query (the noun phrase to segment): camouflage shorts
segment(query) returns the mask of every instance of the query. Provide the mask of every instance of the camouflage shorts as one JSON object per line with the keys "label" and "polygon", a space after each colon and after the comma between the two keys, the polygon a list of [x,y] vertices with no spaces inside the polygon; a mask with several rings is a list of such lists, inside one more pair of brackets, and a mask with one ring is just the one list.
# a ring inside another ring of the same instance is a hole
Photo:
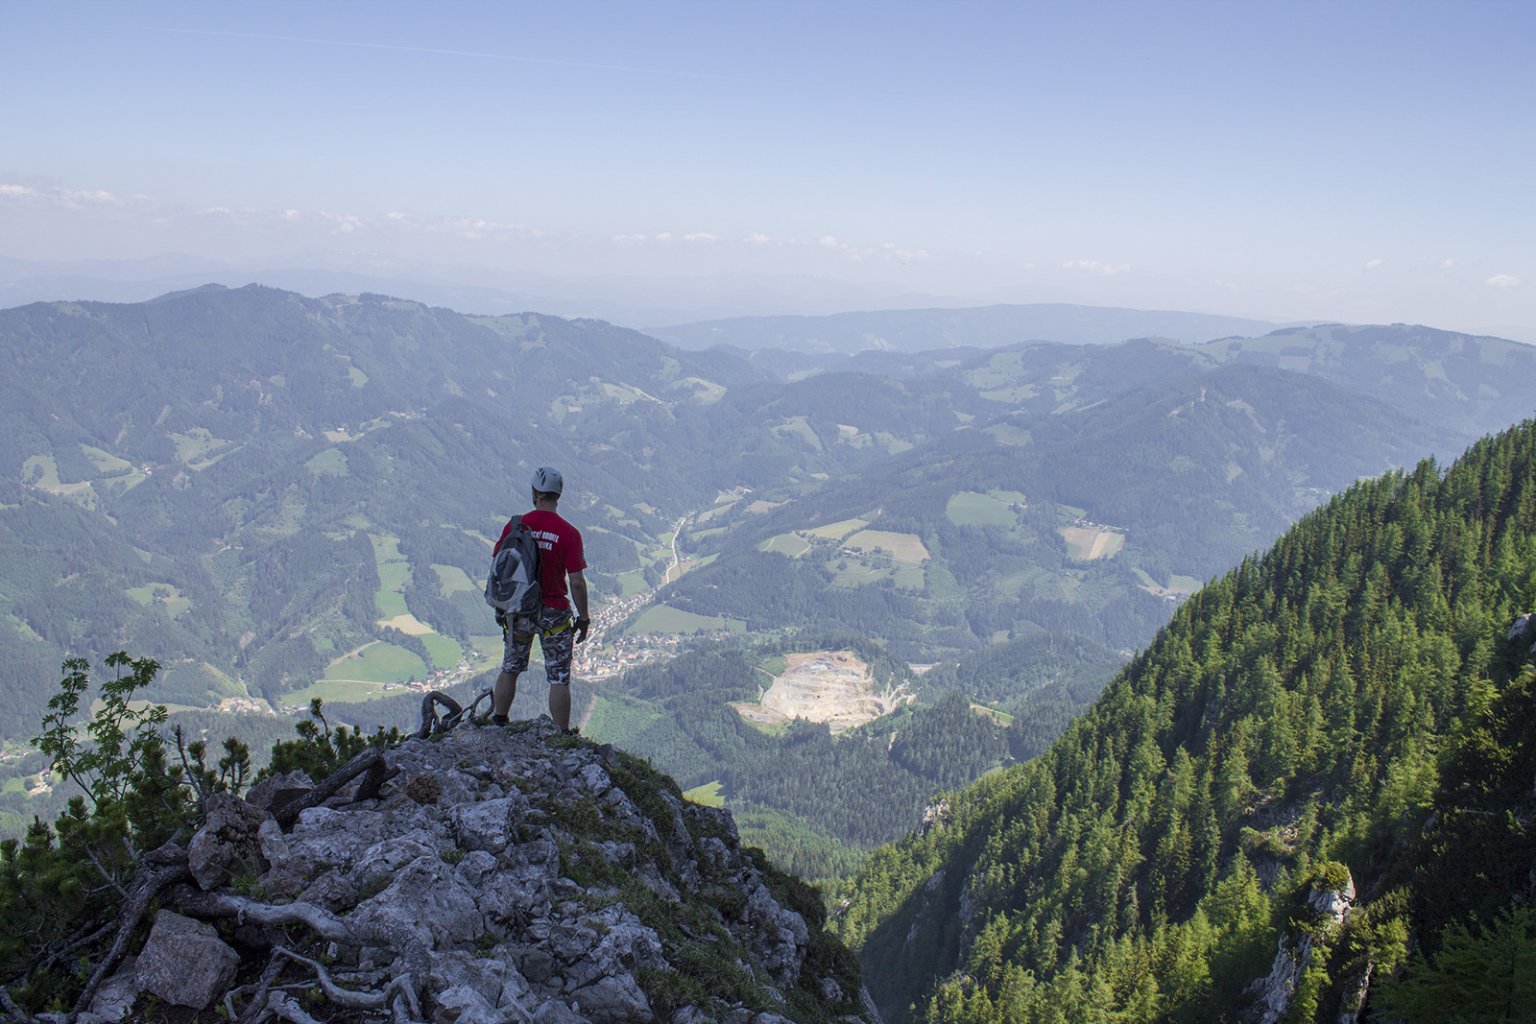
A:
{"label": "camouflage shorts", "polygon": [[529,664],[533,639],[538,636],[544,661],[547,681],[552,685],[569,685],[574,642],[573,616],[570,610],[544,607],[537,618],[530,616],[516,616],[509,620],[509,627],[505,632],[504,658],[501,670],[516,675],[526,670]]}

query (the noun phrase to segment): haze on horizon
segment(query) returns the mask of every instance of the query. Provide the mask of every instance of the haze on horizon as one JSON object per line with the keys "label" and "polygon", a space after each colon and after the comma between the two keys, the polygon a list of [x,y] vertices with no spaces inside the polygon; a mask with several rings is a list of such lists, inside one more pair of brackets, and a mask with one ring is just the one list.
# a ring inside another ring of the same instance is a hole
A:
{"label": "haze on horizon", "polygon": [[707,291],[717,280],[773,280],[809,308],[844,289],[851,309],[873,297],[892,305],[1063,302],[1198,311],[1281,321],[1415,322],[1536,341],[1536,216],[1529,46],[1536,9],[1518,2],[1217,4],[536,3],[115,4],[11,3],[0,54],[7,129],[0,161],[0,262],[157,261],[183,266],[310,267],[519,287],[566,278]]}

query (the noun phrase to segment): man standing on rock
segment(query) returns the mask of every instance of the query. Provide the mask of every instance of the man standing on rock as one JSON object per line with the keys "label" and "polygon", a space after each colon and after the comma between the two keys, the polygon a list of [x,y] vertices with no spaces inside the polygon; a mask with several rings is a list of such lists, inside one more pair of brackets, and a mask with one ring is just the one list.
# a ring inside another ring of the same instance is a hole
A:
{"label": "man standing on rock", "polygon": [[540,552],[538,571],[543,603],[537,615],[508,617],[498,610],[497,618],[504,631],[504,659],[493,692],[493,723],[506,726],[509,711],[515,699],[518,677],[528,667],[534,635],[539,637],[549,689],[548,708],[555,725],[567,734],[576,732],[570,726],[571,707],[570,682],[573,647],[586,639],[590,624],[583,544],[580,532],[556,512],[563,489],[563,478],[559,471],[547,466],[536,469],[531,480],[533,510],[507,522],[492,554],[498,553],[520,523],[535,535]]}

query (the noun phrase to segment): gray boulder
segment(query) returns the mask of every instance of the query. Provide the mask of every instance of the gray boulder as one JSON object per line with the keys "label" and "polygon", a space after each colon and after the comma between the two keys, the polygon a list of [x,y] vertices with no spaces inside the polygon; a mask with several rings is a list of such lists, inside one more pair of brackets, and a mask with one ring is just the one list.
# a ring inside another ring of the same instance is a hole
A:
{"label": "gray boulder", "polygon": [[210,925],[163,909],[157,915],[148,939],[135,964],[134,973],[139,989],[171,1004],[204,1010],[221,998],[234,979],[240,960],[239,954],[220,939],[216,930]]}

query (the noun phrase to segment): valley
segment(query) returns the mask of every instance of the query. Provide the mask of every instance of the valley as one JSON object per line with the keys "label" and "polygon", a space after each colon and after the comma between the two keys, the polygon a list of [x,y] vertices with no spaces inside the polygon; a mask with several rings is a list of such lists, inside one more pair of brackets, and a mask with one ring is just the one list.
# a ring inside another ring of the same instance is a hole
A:
{"label": "valley", "polygon": [[[846,873],[871,847],[902,835],[935,792],[1039,753],[1197,588],[1355,479],[1456,447],[1515,406],[1526,347],[1415,328],[1311,328],[1221,344],[1020,342],[990,333],[970,347],[826,358],[783,351],[765,363],[731,349],[687,350],[608,324],[528,314],[475,318],[373,295],[316,299],[255,287],[199,290],[140,305],[50,304],[0,311],[0,340],[25,375],[0,417],[0,459],[16,468],[0,485],[0,733],[30,736],[63,657],[130,648],[164,664],[147,696],[173,707],[202,733],[280,729],[318,697],[334,722],[408,725],[426,688],[472,696],[493,679],[501,646],[479,592],[490,537],[519,505],[530,466],[552,461],[573,481],[567,515],[586,535],[595,622],[577,661],[577,712],[589,736],[643,753],[689,788],[710,784],[754,840],[813,878]],[[10,829],[46,808],[12,786],[0,799]],[[849,811],[857,792],[885,794],[879,813],[856,823]],[[539,714],[542,686],[522,686],[515,714]],[[58,362],[37,355],[63,336],[75,355]],[[18,779],[37,776],[36,756],[14,768]],[[1371,378],[1368,351],[1395,373]],[[246,722],[230,708],[270,709]]]}

